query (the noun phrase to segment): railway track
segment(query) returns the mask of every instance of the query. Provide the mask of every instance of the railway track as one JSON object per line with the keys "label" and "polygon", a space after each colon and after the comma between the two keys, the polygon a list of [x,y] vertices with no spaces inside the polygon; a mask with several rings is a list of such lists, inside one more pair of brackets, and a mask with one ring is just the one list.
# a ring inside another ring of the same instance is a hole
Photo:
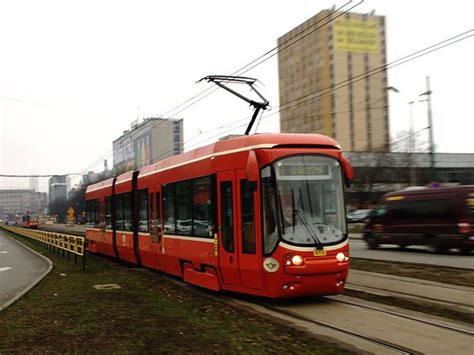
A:
{"label": "railway track", "polygon": [[440,319],[377,304],[370,302],[362,302],[351,297],[343,296],[330,296],[319,299],[307,300],[301,303],[291,302],[278,303],[259,300],[247,300],[242,302],[257,310],[292,322],[320,335],[325,335],[361,350],[375,353],[400,354],[443,353],[472,354],[474,339],[474,329],[468,325],[458,324]]}

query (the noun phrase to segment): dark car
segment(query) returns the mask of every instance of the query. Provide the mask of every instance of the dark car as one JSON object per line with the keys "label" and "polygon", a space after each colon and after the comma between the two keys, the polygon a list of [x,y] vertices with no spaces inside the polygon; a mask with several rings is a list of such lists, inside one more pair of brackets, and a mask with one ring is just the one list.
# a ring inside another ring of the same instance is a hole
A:
{"label": "dark car", "polygon": [[440,253],[452,248],[457,248],[466,254],[474,249],[474,185],[443,188],[428,188],[417,190],[398,191],[387,194],[382,197],[377,208],[370,214],[369,219],[364,228],[363,236],[369,248],[376,248],[381,244],[394,244],[403,247],[411,245],[427,245],[431,251]]}
{"label": "dark car", "polygon": [[361,209],[354,211],[347,214],[347,222],[350,223],[365,223],[367,218],[368,218],[372,210],[373,209]]}

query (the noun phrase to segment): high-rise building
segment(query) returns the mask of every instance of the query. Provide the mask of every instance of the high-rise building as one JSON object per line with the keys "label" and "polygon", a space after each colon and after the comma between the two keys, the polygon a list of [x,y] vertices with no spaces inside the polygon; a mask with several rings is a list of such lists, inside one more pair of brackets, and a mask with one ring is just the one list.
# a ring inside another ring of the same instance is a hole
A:
{"label": "high-rise building", "polygon": [[70,182],[69,176],[65,175],[53,175],[49,180],[49,201],[50,207],[53,202],[59,200],[63,201],[67,200]]}
{"label": "high-rise building", "polygon": [[335,138],[345,151],[389,151],[389,129],[388,106],[386,63],[385,17],[365,14],[332,12],[325,9],[278,39],[279,54],[280,128],[282,132],[307,133],[321,133]]}
{"label": "high-rise building", "polygon": [[115,172],[122,172],[140,169],[141,167],[183,152],[183,119],[146,118],[141,124],[137,121],[133,122],[130,130],[124,131],[123,135],[113,142],[113,164]]}
{"label": "high-rise building", "polygon": [[35,191],[35,192],[38,191],[39,184],[38,181],[38,177],[34,176],[33,176],[29,178],[29,189]]}

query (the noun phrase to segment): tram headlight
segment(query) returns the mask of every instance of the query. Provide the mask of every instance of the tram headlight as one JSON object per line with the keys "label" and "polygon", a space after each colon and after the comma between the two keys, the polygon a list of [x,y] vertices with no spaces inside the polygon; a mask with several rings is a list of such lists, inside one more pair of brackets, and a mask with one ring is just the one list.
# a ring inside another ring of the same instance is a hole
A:
{"label": "tram headlight", "polygon": [[336,256],[337,261],[340,262],[347,262],[349,259],[350,258],[343,253],[344,252],[339,252]]}
{"label": "tram headlight", "polygon": [[299,255],[294,255],[291,260],[292,264],[296,266],[298,266],[302,265],[304,261],[302,257]]}

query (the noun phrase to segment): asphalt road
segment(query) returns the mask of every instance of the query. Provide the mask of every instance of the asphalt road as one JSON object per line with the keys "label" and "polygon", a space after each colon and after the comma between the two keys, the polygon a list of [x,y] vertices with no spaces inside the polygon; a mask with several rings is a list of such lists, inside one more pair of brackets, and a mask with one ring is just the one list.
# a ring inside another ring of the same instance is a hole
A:
{"label": "asphalt road", "polygon": [[452,251],[446,254],[433,254],[427,251],[427,249],[421,246],[417,246],[407,247],[402,250],[397,246],[389,245],[382,245],[379,249],[373,250],[368,249],[366,244],[363,240],[352,238],[350,241],[350,250],[351,256],[355,257],[371,259],[414,263],[427,264],[445,266],[469,269],[474,269],[474,254],[468,255],[468,256]]}
{"label": "asphalt road", "polygon": [[51,270],[51,265],[46,258],[44,258],[24,247],[19,243],[6,236],[4,232],[0,231],[0,309],[5,308],[11,303],[27,291]]}

